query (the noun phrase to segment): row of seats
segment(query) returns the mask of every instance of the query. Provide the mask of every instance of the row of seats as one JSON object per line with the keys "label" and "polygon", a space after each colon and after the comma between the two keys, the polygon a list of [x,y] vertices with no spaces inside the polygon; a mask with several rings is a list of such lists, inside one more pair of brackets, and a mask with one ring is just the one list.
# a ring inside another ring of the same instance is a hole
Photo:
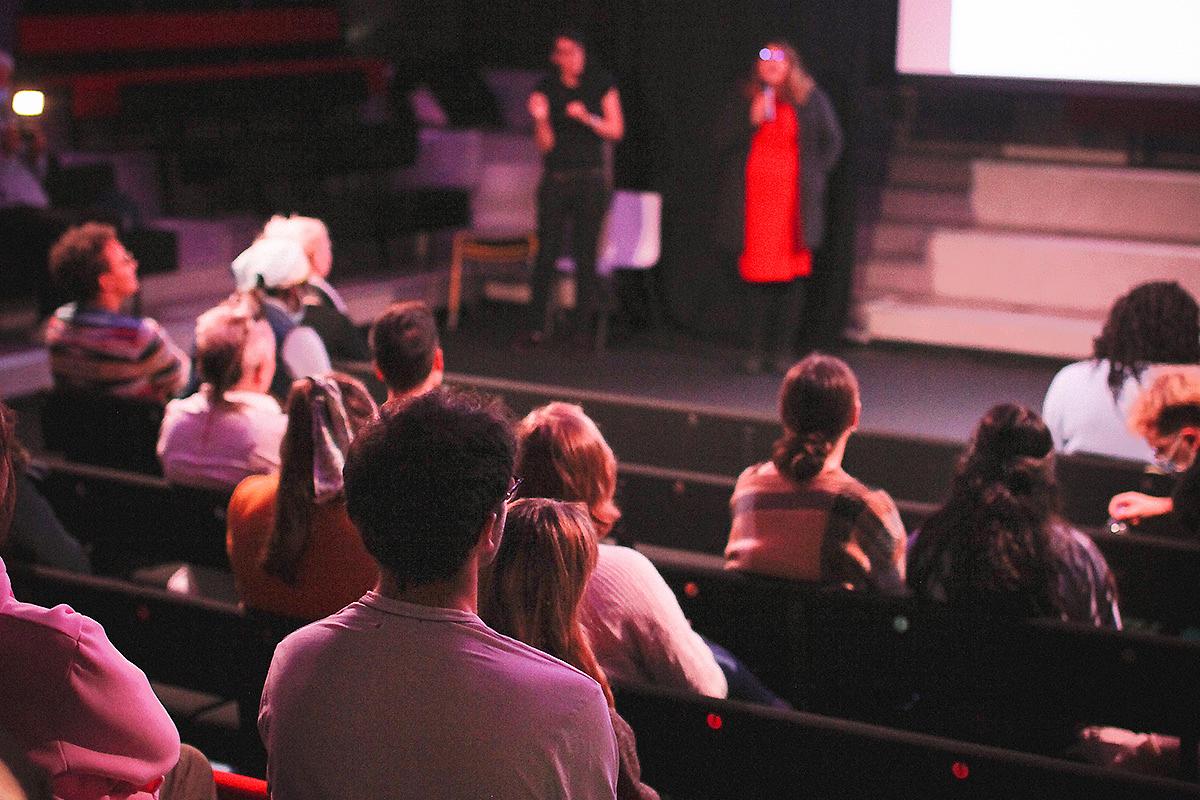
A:
{"label": "row of seats", "polygon": [[[1200,785],[1138,777],[966,742],[802,712],[790,712],[642,687],[617,686],[617,707],[637,732],[645,780],[665,794],[678,797],[780,797],[813,792],[818,796],[944,795],[952,790],[971,797],[1010,796],[1014,786],[1028,786],[1055,797],[1200,797]],[[787,622],[793,599],[805,595],[811,664],[827,661],[823,674],[839,674],[853,663],[865,665],[822,688],[853,704],[855,694],[879,694],[879,680],[915,679],[937,662],[939,679],[945,679],[968,658],[995,659],[978,677],[958,676],[976,687],[1010,687],[1020,679],[1033,697],[1062,696],[1048,711],[1062,709],[1088,719],[1146,723],[1157,729],[1181,733],[1194,747],[1200,699],[1193,677],[1200,664],[1200,645],[1043,623],[1005,624],[976,619],[967,655],[955,655],[954,637],[964,632],[959,620],[951,623],[927,609],[906,608],[906,631],[894,617],[885,620],[895,636],[882,638],[871,619],[896,612],[875,607],[874,599],[857,593],[796,590],[780,593],[775,585],[765,598],[751,586],[741,593],[728,591],[720,599],[746,611],[757,601],[763,622]],[[36,603],[65,602],[100,621],[114,644],[156,680],[240,701],[240,726],[228,755],[242,772],[259,773],[263,756],[253,722],[272,647],[291,626],[244,613],[236,607],[104,579],[17,565],[11,571],[15,592]],[[1089,663],[1087,680],[1072,692],[1055,669],[1067,660]],[[991,704],[975,702],[948,712],[974,723],[980,707],[991,710]],[[843,639],[836,632],[849,615],[861,634]],[[702,598],[717,594],[703,575],[694,574]],[[661,559],[657,565],[675,580],[683,574]],[[796,624],[780,626],[795,637]],[[820,709],[845,717],[839,708]],[[824,616],[827,626],[811,626]],[[846,659],[855,648],[863,654]]]}

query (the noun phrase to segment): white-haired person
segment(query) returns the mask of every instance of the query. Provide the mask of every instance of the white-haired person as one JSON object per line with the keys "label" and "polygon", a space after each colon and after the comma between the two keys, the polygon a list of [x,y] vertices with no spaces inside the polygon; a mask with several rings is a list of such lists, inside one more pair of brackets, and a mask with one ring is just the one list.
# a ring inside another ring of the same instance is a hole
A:
{"label": "white-haired person", "polygon": [[235,297],[199,316],[195,330],[197,370],[204,382],[196,394],[167,403],[156,449],[166,478],[173,483],[203,488],[232,489],[246,476],[276,472],[280,464],[280,445],[288,421],[277,400],[268,393],[276,372],[275,343],[271,328],[252,299]]}
{"label": "white-haired person", "polygon": [[304,300],[310,269],[308,258],[300,244],[288,238],[259,238],[233,261],[232,268],[238,292],[252,297],[261,305],[263,314],[275,337],[277,361],[280,366],[270,391],[279,400],[285,399],[293,381],[310,375],[326,375],[332,370],[329,352],[318,332],[303,323],[305,309]]}
{"label": "white-haired person", "polygon": [[260,239],[290,239],[301,246],[308,260],[309,270],[302,297],[303,307],[300,323],[313,329],[319,334],[331,358],[348,361],[366,361],[371,358],[366,338],[350,319],[347,305],[335,288],[327,280],[332,268],[332,245],[327,226],[320,219],[296,215],[286,217],[277,215],[270,218],[262,230]]}

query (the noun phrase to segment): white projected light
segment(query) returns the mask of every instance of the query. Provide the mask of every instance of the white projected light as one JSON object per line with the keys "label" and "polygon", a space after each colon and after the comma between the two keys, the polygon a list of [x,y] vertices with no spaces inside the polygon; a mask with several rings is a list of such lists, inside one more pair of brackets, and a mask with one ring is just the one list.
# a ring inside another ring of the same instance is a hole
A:
{"label": "white projected light", "polygon": [[897,70],[907,74],[1188,86],[1200,86],[1200,0],[1004,0],[900,0]]}
{"label": "white projected light", "polygon": [[22,90],[14,93],[12,100],[12,109],[15,114],[22,116],[37,116],[43,114],[45,103],[45,97],[41,91],[31,90]]}

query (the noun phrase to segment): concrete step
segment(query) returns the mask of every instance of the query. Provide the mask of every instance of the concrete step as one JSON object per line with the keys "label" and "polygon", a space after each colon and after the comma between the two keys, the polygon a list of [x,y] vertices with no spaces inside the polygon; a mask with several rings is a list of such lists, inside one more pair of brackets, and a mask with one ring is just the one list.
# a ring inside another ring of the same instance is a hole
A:
{"label": "concrete step", "polygon": [[971,159],[959,155],[901,151],[891,154],[888,170],[888,185],[894,187],[955,191],[966,191],[971,187]]}
{"label": "concrete step", "polygon": [[928,256],[935,294],[942,298],[980,301],[1036,307],[1062,307],[1085,313],[1104,314],[1117,297],[1139,283],[1152,280],[1177,280],[1192,293],[1200,295],[1200,246],[1152,243],[1055,235],[1010,233],[981,230],[937,230],[930,239]]}
{"label": "concrete step", "polygon": [[979,160],[973,164],[971,203],[975,218],[984,226],[1068,233],[1106,237],[1190,243],[1200,244],[1200,173],[1175,171],[1028,162]]}
{"label": "concrete step", "polygon": [[955,304],[934,300],[879,298],[862,303],[860,310],[870,340],[905,342],[1071,359],[1086,358],[1090,353],[1093,339],[1103,322],[1100,318],[1080,318],[1018,310]]}
{"label": "concrete step", "polygon": [[860,261],[876,258],[906,258],[923,260],[927,251],[928,243],[935,227],[918,223],[879,221],[873,223],[865,222],[858,225],[857,238],[857,252]]}
{"label": "concrete step", "polygon": [[962,192],[894,187],[887,187],[882,193],[879,215],[880,221],[918,223],[932,226],[965,227],[975,224],[975,218],[969,195]]}
{"label": "concrete step", "polygon": [[873,297],[898,293],[907,295],[911,294],[931,296],[934,290],[933,274],[927,263],[922,259],[895,257],[876,257],[858,265],[859,277],[856,282],[860,295],[864,297]]}

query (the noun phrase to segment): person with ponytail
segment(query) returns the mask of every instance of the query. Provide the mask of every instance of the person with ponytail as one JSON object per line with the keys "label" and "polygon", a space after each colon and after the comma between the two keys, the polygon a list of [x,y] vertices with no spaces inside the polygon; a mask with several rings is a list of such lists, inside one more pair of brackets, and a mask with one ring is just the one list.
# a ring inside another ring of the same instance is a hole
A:
{"label": "person with ponytail", "polygon": [[748,467],[739,477],[731,499],[732,525],[725,553],[727,568],[804,581],[810,581],[896,595],[905,593],[905,531],[895,504],[885,492],[868,488],[842,470],[842,459],[849,436],[857,429],[861,408],[857,379],[844,360],[814,352],[788,370],[780,392],[780,411],[784,432],[775,444],[771,460]]}
{"label": "person with ponytail", "polygon": [[586,505],[539,498],[519,499],[509,507],[501,545],[489,570],[482,578],[479,602],[481,619],[495,630],[565,662],[594,679],[604,692],[618,746],[619,766],[616,797],[620,800],[657,800],[659,793],[642,783],[633,730],[617,713],[610,684],[594,653],[579,616],[585,588],[598,560],[597,536],[591,514]]}
{"label": "person with ponytail", "polygon": [[1102,555],[1088,537],[1065,522],[1058,513],[1058,491],[1054,476],[1052,435],[1037,413],[1017,404],[1000,404],[983,416],[957,469],[948,501],[916,533],[909,550],[909,584],[916,596],[966,609],[1019,617],[1052,618],[1120,629],[1121,625],[1115,583]]}
{"label": "person with ponytail", "polygon": [[333,372],[330,376],[304,378],[294,383],[287,402],[288,424],[281,448],[281,469],[278,475],[252,476],[238,484],[228,509],[227,548],[239,597],[248,608],[308,621],[330,615],[366,593],[378,580],[378,570],[346,512],[342,475],[346,452],[359,429],[376,416],[377,406],[361,382],[348,376]]}
{"label": "person with ponytail", "polygon": [[168,482],[208,489],[231,490],[247,475],[271,473],[279,468],[279,450],[287,420],[277,401],[268,392],[276,371],[274,339],[270,327],[251,302],[236,296],[199,316],[195,331],[196,362],[203,384],[195,394],[167,403],[156,450]]}

